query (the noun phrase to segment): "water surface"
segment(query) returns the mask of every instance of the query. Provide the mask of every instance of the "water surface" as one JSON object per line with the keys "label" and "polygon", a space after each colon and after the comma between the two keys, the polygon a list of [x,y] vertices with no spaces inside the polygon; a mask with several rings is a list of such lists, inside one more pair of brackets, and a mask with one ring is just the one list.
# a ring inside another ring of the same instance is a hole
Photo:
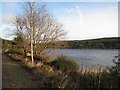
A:
{"label": "water surface", "polygon": [[72,58],[78,63],[79,63],[80,67],[96,68],[100,66],[104,67],[108,67],[112,65],[113,65],[113,61],[112,61],[114,58],[114,56],[118,55],[118,50],[116,49],[109,50],[101,49],[55,49],[49,54],[53,57],[51,58],[56,58],[57,56],[62,55],[68,56]]}

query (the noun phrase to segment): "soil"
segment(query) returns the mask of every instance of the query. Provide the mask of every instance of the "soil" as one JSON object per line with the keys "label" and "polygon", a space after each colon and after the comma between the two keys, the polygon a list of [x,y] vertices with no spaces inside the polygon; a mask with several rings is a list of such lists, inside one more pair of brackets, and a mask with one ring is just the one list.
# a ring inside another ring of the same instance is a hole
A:
{"label": "soil", "polygon": [[37,87],[37,83],[34,79],[33,81],[34,76],[28,72],[22,67],[20,62],[14,60],[8,56],[4,54],[2,56],[2,86],[3,90],[5,88],[35,88]]}

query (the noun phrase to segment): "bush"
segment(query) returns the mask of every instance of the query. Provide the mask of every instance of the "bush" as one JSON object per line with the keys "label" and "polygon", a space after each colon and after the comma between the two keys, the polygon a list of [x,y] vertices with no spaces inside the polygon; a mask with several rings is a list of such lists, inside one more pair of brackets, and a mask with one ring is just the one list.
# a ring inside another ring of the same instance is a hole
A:
{"label": "bush", "polygon": [[117,78],[116,78],[112,75],[110,74],[112,73],[102,72],[100,76],[99,74],[100,78],[100,87],[103,88],[118,88],[118,82]]}
{"label": "bush", "polygon": [[66,73],[66,72],[77,71],[79,69],[79,65],[74,61],[68,57],[64,56],[59,56],[58,58],[53,61],[50,62],[50,65],[55,68],[55,69],[60,70]]}
{"label": "bush", "polygon": [[[114,76],[114,79],[118,80],[116,82],[120,83],[120,55],[117,56],[115,56],[113,60],[114,66],[110,67],[109,70],[112,76],[113,78]],[[117,86],[120,87],[120,85]]]}
{"label": "bush", "polygon": [[52,73],[41,72],[39,75],[39,79],[37,79],[39,83],[38,86],[40,88],[59,88],[72,89],[74,90],[76,88],[84,89],[85,87],[85,89],[89,88],[87,89],[92,88],[90,89],[94,88],[98,89],[105,88],[118,88],[117,79],[111,76],[111,74],[106,72],[105,70],[104,72],[95,74],[96,73],[89,73],[89,72],[82,74],[82,72],[76,72],[78,71],[67,73],[69,74],[65,75],[64,74],[57,71]]}
{"label": "bush", "polygon": [[113,60],[114,66],[113,66],[109,69],[111,73],[112,73],[118,76],[119,74],[120,76],[120,54],[119,56],[115,56]]}
{"label": "bush", "polygon": [[53,73],[49,74],[51,73],[41,72],[39,79],[38,83],[39,82],[38,88],[60,88],[63,84],[64,75],[57,72]]}
{"label": "bush", "polygon": [[48,61],[49,63],[50,58],[51,57],[46,55],[42,56],[43,55],[39,56],[35,55],[37,56],[34,56],[35,61],[36,63],[40,61],[45,64],[47,64]]}

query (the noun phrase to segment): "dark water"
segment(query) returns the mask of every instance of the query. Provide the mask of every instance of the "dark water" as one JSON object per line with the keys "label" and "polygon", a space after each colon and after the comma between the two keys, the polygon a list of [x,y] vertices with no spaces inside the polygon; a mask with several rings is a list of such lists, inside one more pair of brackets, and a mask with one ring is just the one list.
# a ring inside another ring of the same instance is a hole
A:
{"label": "dark water", "polygon": [[78,63],[79,63],[80,67],[93,68],[97,68],[98,66],[98,68],[102,66],[103,67],[108,67],[112,65],[113,65],[113,61],[112,61],[114,58],[114,56],[118,55],[118,50],[116,49],[109,50],[97,49],[55,49],[51,52],[52,58],[55,58],[60,55],[64,55],[68,56],[72,58]]}

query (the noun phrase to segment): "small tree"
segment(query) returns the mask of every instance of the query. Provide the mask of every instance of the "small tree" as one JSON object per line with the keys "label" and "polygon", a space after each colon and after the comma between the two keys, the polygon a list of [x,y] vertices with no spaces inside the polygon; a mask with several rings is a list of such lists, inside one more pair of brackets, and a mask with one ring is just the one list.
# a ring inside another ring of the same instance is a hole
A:
{"label": "small tree", "polygon": [[27,43],[26,45],[27,41],[26,43],[25,41],[21,34],[19,33],[18,32],[16,39],[15,37],[13,41],[14,45],[13,49],[18,49],[17,52],[19,50],[21,54],[24,54],[22,55],[26,56],[26,53],[28,49],[27,47]]}
{"label": "small tree", "polygon": [[[116,78],[118,84],[116,85],[119,87],[120,87],[119,82],[120,84],[120,56],[118,52],[118,56],[115,56],[113,60],[114,66],[111,66],[113,67],[109,69],[110,72],[114,78]],[[114,82],[115,82],[115,81],[114,80]]]}
{"label": "small tree", "polygon": [[110,70],[111,72],[120,77],[120,55],[116,56],[115,56],[113,60],[114,66],[112,66],[112,68]]}
{"label": "small tree", "polygon": [[31,52],[31,57],[33,66],[34,64],[34,60],[33,56],[37,55],[41,55],[48,46],[50,42],[51,43],[52,41],[52,43],[59,40],[66,34],[62,28],[62,24],[61,26],[50,13],[46,10],[45,6],[37,7],[40,6],[39,3],[31,2],[26,2],[23,7],[24,10],[23,15],[24,16],[17,16],[15,19],[15,25],[17,29],[17,33],[21,33],[20,34],[24,40],[23,42],[26,48],[27,47]]}

